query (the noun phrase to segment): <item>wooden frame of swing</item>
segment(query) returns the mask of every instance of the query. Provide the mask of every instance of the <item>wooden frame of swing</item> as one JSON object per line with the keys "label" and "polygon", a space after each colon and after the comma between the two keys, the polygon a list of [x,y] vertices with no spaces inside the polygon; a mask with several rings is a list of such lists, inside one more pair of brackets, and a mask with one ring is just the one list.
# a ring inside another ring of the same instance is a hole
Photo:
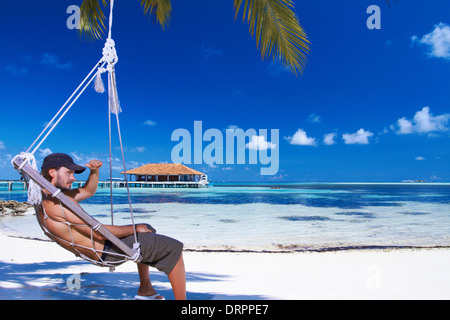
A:
{"label": "wooden frame of swing", "polygon": [[24,160],[20,157],[13,158],[13,164],[23,172],[31,179],[32,179],[43,189],[47,190],[55,197],[88,225],[109,240],[128,256],[130,261],[140,262],[142,260],[142,256],[140,255],[135,259],[136,253],[133,249],[129,247],[107,229],[97,220],[91,216],[78,205],[61,192],[57,192],[60,190],[48,181],[38,172],[27,163],[23,164]]}

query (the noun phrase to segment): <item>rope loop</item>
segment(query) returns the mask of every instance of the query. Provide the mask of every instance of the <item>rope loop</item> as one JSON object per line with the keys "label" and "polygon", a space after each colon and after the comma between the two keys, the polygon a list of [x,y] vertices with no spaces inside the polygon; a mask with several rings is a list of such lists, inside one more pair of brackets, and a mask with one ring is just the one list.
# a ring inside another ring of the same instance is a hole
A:
{"label": "rope loop", "polygon": [[55,193],[52,194],[52,197],[55,198],[62,192],[62,190],[58,188],[55,192]]}
{"label": "rope loop", "polygon": [[112,73],[114,71],[114,67],[117,63],[118,61],[118,57],[117,52],[115,48],[115,42],[112,38],[108,38],[105,43],[104,47],[102,51],[103,57],[103,61],[107,62],[108,66],[107,64],[106,70],[105,68],[99,68],[99,71],[103,73],[104,72],[109,71],[107,72]]}
{"label": "rope loop", "polygon": [[20,154],[15,156],[11,161],[14,168],[14,162],[16,158],[21,158],[23,161],[17,169],[27,181],[28,188],[27,192],[28,198],[27,202],[32,205],[37,205],[42,202],[42,198],[41,189],[37,183],[33,180],[28,178],[27,174],[23,174],[22,170],[26,164],[29,164],[33,169],[37,171],[37,165],[36,160],[33,153],[25,152],[21,152]]}
{"label": "rope loop", "polygon": [[139,242],[135,242],[133,245],[133,251],[135,251],[135,253],[131,258],[132,261],[134,262],[138,262],[138,260],[140,257],[140,244]]}

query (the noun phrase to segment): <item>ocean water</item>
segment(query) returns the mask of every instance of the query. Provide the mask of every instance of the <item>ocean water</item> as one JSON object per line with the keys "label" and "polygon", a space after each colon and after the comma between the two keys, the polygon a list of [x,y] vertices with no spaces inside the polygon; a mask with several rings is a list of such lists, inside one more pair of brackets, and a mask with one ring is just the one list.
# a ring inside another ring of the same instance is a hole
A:
{"label": "ocean water", "polygon": [[[202,189],[165,189],[131,188],[131,199],[135,223],[150,223],[158,232],[182,241],[187,249],[278,251],[346,249],[360,247],[450,246],[450,184],[407,183],[403,184],[326,183],[320,184],[293,183],[277,184],[238,184],[225,183]],[[0,217],[1,232],[23,236],[44,238],[33,216]],[[107,224],[111,223],[110,189],[99,189],[95,196],[81,203],[85,210],[101,222]],[[118,225],[131,223],[128,200],[126,189],[114,189],[114,223]],[[10,191],[0,190],[0,200],[26,201],[26,193],[21,190]]]}

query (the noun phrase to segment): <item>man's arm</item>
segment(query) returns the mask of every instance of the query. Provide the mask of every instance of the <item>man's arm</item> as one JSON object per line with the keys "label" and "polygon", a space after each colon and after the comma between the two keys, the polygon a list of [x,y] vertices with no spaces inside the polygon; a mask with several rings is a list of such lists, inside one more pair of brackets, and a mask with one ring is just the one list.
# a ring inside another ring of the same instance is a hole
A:
{"label": "man's arm", "polygon": [[[104,225],[104,227],[114,235],[119,238],[121,238],[134,234],[134,230],[132,225],[119,226],[111,225]],[[152,233],[152,230],[145,224],[137,224],[136,227],[136,232],[139,233]]]}
{"label": "man's arm", "polygon": [[[115,236],[120,239],[134,234],[133,226],[131,225],[120,226],[112,225],[103,225],[105,228]],[[152,233],[152,230],[149,229],[146,224],[137,224],[136,227],[136,232],[139,233]],[[107,239],[97,231],[94,231],[92,235],[95,240],[99,240],[103,241]],[[82,230],[80,228],[81,233],[82,232],[87,230]]]}
{"label": "man's arm", "polygon": [[92,160],[87,164],[84,165],[91,170],[89,176],[84,185],[84,186],[76,189],[65,192],[64,193],[68,196],[72,198],[77,202],[82,201],[94,195],[98,187],[99,177],[99,169],[103,163],[99,160]]}
{"label": "man's arm", "polygon": [[[88,227],[86,222],[80,218],[74,213],[70,210],[67,207],[63,206],[64,214],[64,219],[72,224],[72,227],[87,237],[91,237],[91,227]],[[134,230],[132,225],[117,226],[115,225],[103,225],[105,228],[118,238],[122,238],[134,234]],[[136,232],[141,233],[154,232],[155,230],[150,226],[146,224],[136,224]],[[93,239],[99,241],[103,241],[107,239],[97,231],[94,230],[92,233]],[[48,212],[52,219],[58,220],[58,218],[51,216],[51,212]]]}

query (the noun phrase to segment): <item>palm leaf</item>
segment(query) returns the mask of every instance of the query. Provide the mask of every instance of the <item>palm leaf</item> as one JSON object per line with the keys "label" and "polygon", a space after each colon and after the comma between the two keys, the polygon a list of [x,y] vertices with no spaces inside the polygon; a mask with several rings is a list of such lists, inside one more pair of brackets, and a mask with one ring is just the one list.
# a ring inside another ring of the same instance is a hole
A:
{"label": "palm leaf", "polygon": [[[85,34],[86,38],[90,40],[96,40],[101,38],[103,34],[103,29],[105,29],[105,25],[104,22],[105,16],[101,8],[98,0],[84,0],[80,7],[80,35]],[[102,0],[104,6],[108,5],[106,0]]]}
{"label": "palm leaf", "polygon": [[161,26],[163,31],[168,24],[170,20],[171,12],[172,8],[170,0],[141,0],[141,6],[143,7],[145,15],[155,16],[156,20]]}
{"label": "palm leaf", "polygon": [[[252,37],[256,35],[256,40],[257,46],[261,51],[261,55],[263,59],[271,57],[280,61],[296,75],[298,70],[302,75],[306,63],[310,43],[306,34],[301,26],[295,13],[293,4],[291,0],[246,0],[243,9],[243,21],[247,20],[250,28],[250,33]],[[236,18],[244,0],[234,0],[234,6],[236,13]]]}
{"label": "palm leaf", "polygon": [[[102,38],[105,29],[106,29],[104,21],[106,17],[105,16],[100,5],[100,0],[83,0],[83,1],[80,7],[80,34],[85,36],[90,40],[97,40]],[[146,15],[155,17],[157,22],[161,25],[162,29],[165,29],[169,22],[172,8],[170,0],[141,0],[141,5],[143,8]],[[103,7],[107,7],[110,1],[108,0],[101,0]]]}
{"label": "palm leaf", "polygon": [[[390,1],[388,0],[386,0],[387,3],[390,7]],[[390,0],[393,2],[397,2],[397,0]]]}

